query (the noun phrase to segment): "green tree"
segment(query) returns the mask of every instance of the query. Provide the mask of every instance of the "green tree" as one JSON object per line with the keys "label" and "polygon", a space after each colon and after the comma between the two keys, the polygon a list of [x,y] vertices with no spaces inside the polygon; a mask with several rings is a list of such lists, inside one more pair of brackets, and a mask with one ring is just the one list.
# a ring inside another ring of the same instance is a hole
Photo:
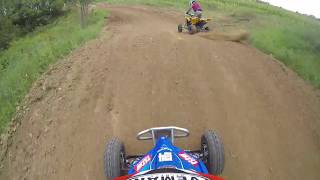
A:
{"label": "green tree", "polygon": [[0,50],[6,49],[9,45],[10,41],[14,38],[17,33],[17,29],[15,27],[12,23],[12,22],[9,18],[2,16],[0,18],[1,25],[0,26]]}
{"label": "green tree", "polygon": [[18,37],[26,33],[33,31],[36,27],[48,24],[57,17],[63,14],[63,8],[65,3],[73,0],[0,0],[0,50],[8,47],[9,43],[13,38]]}
{"label": "green tree", "polygon": [[80,6],[80,17],[81,27],[85,27],[87,24],[88,15],[89,7],[90,0],[79,0]]}

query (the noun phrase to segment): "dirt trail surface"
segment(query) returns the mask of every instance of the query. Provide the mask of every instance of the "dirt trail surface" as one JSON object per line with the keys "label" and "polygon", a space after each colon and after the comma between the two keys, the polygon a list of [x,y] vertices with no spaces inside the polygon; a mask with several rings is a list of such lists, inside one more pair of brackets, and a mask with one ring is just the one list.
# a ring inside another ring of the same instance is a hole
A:
{"label": "dirt trail surface", "polygon": [[50,69],[35,85],[27,97],[29,104],[2,163],[0,179],[93,179],[100,180],[104,179],[103,168],[103,153],[105,145],[110,137],[117,136],[125,142],[128,153],[143,153],[151,147],[151,142],[139,142],[134,139],[138,131],[155,126],[173,125],[188,128],[191,132],[190,138],[178,141],[178,145],[187,149],[195,149],[199,148],[201,134],[207,129],[215,129],[223,139],[226,151],[226,167],[223,175],[226,179],[249,180],[266,179],[283,180],[320,180],[320,107],[319,94],[292,72],[270,57],[246,45],[232,42],[208,40],[197,35],[180,34],[176,33],[176,24],[183,20],[181,14],[143,6],[119,6],[99,5],[111,11],[111,16],[100,38],[90,42]]}

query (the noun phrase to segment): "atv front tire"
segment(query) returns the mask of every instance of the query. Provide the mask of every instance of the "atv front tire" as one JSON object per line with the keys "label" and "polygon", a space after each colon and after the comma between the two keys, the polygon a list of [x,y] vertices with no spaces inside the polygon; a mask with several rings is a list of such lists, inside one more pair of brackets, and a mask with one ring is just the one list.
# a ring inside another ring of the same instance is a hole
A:
{"label": "atv front tire", "polygon": [[197,30],[192,24],[190,27],[189,33],[191,34],[195,34],[197,31]]}
{"label": "atv front tire", "polygon": [[191,25],[188,25],[187,27],[189,34],[193,34],[196,33],[197,30],[196,29],[193,25],[189,24]]}
{"label": "atv front tire", "polygon": [[180,23],[178,26],[178,31],[180,34],[183,30],[183,27]]}
{"label": "atv front tire", "polygon": [[116,177],[118,177],[122,175],[122,168],[124,167],[125,159],[125,151],[124,144],[117,138],[112,138],[107,145],[105,150],[104,157],[104,169],[107,180],[112,180]]}
{"label": "atv front tire", "polygon": [[222,142],[218,135],[213,131],[207,131],[202,135],[201,142],[201,151],[203,155],[203,161],[205,164],[210,174],[216,175],[220,175],[223,171],[225,162],[224,149],[223,143]]}

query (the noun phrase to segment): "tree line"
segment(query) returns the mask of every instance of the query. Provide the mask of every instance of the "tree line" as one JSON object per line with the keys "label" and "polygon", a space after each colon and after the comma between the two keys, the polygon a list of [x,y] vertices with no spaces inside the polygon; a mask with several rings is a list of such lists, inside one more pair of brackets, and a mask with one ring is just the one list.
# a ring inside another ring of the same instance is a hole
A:
{"label": "tree line", "polygon": [[88,0],[0,0],[0,51],[7,48],[12,40],[17,37],[20,37],[28,33],[33,31],[37,27],[42,26],[50,23],[59,16],[63,15],[66,9],[65,7],[69,4],[73,4],[77,3],[84,4],[88,4]]}

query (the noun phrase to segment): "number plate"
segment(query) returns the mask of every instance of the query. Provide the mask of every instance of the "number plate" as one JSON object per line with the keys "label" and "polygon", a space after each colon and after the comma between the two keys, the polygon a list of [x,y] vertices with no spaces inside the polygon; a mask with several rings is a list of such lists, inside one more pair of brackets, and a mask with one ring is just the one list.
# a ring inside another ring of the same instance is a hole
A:
{"label": "number plate", "polygon": [[153,174],[139,175],[131,178],[128,180],[208,180],[208,178],[194,174],[180,173],[158,173],[157,174]]}

